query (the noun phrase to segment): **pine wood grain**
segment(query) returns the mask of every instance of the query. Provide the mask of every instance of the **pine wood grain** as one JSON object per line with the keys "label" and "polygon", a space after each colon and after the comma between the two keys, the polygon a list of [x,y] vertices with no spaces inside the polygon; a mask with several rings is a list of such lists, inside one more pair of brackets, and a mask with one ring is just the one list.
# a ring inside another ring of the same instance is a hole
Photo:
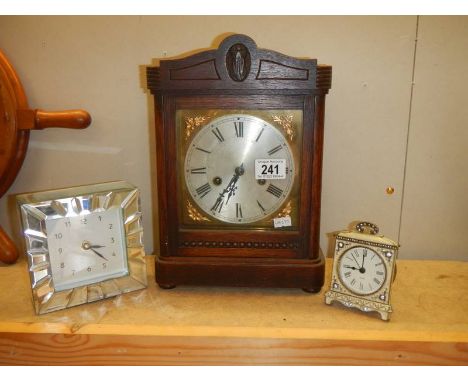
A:
{"label": "pine wood grain", "polygon": [[435,344],[426,342],[362,341],[346,341],[332,340],[245,338],[142,336],[76,335],[50,334],[4,334],[0,338],[0,365],[277,365],[407,365],[466,365],[467,361],[468,344],[454,343]]}

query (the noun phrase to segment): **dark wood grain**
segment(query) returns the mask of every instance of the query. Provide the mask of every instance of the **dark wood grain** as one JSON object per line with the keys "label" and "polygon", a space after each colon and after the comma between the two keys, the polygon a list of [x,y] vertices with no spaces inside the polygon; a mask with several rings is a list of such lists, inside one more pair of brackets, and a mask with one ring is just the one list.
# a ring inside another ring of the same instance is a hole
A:
{"label": "dark wood grain", "polygon": [[[181,59],[161,60],[160,67],[147,67],[147,83],[151,93],[155,95],[155,108],[159,210],[159,221],[161,240],[161,252],[156,261],[156,280],[160,286],[167,288],[182,284],[278,287],[292,287],[318,291],[323,284],[324,262],[319,250],[321,173],[323,142],[323,128],[324,98],[331,85],[331,66],[317,65],[317,59],[299,59],[266,49],[259,49],[250,37],[243,35],[232,35],[222,41],[218,49],[207,50]],[[293,232],[266,230],[251,232],[240,230],[235,231],[211,230],[183,227],[179,221],[179,204],[180,186],[178,182],[176,125],[175,114],[178,109],[239,109],[246,110],[291,109],[302,110],[304,128],[301,147],[300,206],[299,229]]]}

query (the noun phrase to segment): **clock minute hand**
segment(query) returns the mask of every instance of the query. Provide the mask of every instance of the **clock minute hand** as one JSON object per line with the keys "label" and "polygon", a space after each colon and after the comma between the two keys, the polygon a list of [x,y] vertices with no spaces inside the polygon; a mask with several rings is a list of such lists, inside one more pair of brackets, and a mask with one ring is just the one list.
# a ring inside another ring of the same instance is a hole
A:
{"label": "clock minute hand", "polygon": [[95,253],[97,255],[107,261],[109,260],[107,259],[101,254],[94,249],[95,248],[90,247],[89,249]]}
{"label": "clock minute hand", "polygon": [[245,172],[243,162],[241,165],[235,168],[235,174],[233,178],[233,181],[231,185],[228,185],[229,192],[228,194],[228,198],[226,202],[227,205],[229,200],[234,194],[237,187],[235,187],[235,186],[241,175],[242,176],[244,173]]}
{"label": "clock minute hand", "polygon": [[[231,179],[226,187],[219,195],[211,209],[213,211],[217,209],[223,200],[226,193],[231,191],[237,181],[237,180],[239,176],[236,174],[234,174],[234,175]],[[229,201],[229,197],[230,197],[229,195],[228,199]]]}
{"label": "clock minute hand", "polygon": [[367,252],[364,252],[363,255],[362,261],[361,270],[364,269],[364,262],[367,255]]}
{"label": "clock minute hand", "polygon": [[360,269],[361,268],[358,262],[353,254],[351,252],[351,255],[353,258],[355,262],[359,268],[357,269]]}

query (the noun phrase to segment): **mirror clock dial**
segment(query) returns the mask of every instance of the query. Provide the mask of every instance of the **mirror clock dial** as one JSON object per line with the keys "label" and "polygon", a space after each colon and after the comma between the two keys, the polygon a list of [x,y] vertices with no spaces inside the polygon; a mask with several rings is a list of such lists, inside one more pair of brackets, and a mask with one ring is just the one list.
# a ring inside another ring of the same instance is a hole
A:
{"label": "mirror clock dial", "polygon": [[52,219],[45,222],[49,239],[48,244],[51,268],[56,291],[72,288],[125,275],[128,273],[121,212],[119,208],[115,207],[108,210],[74,216]]}

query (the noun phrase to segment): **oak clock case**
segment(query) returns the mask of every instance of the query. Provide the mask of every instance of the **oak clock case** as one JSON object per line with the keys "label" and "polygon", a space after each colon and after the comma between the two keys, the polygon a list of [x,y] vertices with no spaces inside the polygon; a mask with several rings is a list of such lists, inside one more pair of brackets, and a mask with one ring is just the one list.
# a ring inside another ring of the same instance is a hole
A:
{"label": "oak clock case", "polygon": [[142,237],[143,233],[139,194],[139,190],[127,182],[112,182],[92,185],[18,195],[17,199],[21,217],[35,310],[37,315],[111,297],[146,287],[146,267]]}
{"label": "oak clock case", "polygon": [[318,292],[323,284],[324,260],[318,247],[324,103],[331,81],[331,66],[318,65],[315,59],[298,59],[268,50],[259,49],[250,37],[243,35],[232,35],[223,40],[218,48],[180,59],[160,61],[160,66],[147,68],[148,86],[155,98],[158,203],[159,208],[160,254],[156,260],[156,280],[161,287],[168,288],[183,284],[202,285],[275,287],[293,287]]}
{"label": "oak clock case", "polygon": [[332,277],[330,289],[325,295],[325,304],[330,304],[335,300],[347,307],[359,309],[364,312],[378,312],[382,320],[389,321],[392,311],[392,307],[390,303],[391,289],[396,273],[396,261],[399,245],[395,242],[382,235],[378,235],[379,229],[376,225],[368,222],[357,223],[355,231],[342,231],[336,237]]}

